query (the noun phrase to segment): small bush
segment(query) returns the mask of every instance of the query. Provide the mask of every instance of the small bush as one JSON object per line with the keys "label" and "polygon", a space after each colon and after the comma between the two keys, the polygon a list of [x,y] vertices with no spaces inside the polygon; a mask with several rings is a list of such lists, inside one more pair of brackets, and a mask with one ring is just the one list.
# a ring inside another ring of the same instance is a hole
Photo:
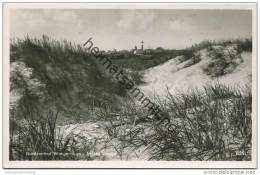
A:
{"label": "small bush", "polygon": [[190,58],[189,62],[184,65],[184,68],[189,67],[195,64],[200,62],[201,60],[200,55],[194,55]]}
{"label": "small bush", "polygon": [[226,60],[220,59],[218,60],[216,60],[210,63],[205,67],[204,66],[203,71],[208,75],[213,76],[211,77],[216,77],[221,76],[225,74],[225,70],[224,72],[225,68],[229,65],[224,61]]}
{"label": "small bush", "polygon": [[143,80],[143,74],[137,71],[132,71],[130,74],[130,76],[133,81],[136,85],[144,84],[145,82]]}
{"label": "small bush", "polygon": [[202,67],[202,68],[205,73],[213,78],[224,75],[228,73],[231,73],[243,60],[240,54],[239,47],[238,45],[230,45],[223,47],[225,46],[221,46],[217,45],[219,46],[213,46],[208,48],[209,57],[212,59],[209,63]]}

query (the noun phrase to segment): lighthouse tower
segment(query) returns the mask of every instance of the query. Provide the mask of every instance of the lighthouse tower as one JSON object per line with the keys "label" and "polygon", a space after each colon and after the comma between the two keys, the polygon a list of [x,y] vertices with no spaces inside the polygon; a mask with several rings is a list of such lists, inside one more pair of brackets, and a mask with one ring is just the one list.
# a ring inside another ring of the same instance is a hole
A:
{"label": "lighthouse tower", "polygon": [[136,55],[140,55],[144,54],[144,43],[145,42],[141,41],[141,48],[139,49],[138,50],[136,45],[134,48],[133,50],[132,48],[132,52]]}

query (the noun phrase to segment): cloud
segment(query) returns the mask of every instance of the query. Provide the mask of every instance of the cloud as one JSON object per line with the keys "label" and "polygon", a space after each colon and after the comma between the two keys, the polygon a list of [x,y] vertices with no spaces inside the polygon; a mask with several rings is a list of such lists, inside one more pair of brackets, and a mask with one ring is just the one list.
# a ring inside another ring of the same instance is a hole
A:
{"label": "cloud", "polygon": [[175,20],[171,20],[167,23],[169,23],[169,29],[174,32],[188,32],[192,30],[193,32],[195,29],[193,25],[192,25],[187,21],[181,19],[177,19]]}
{"label": "cloud", "polygon": [[150,11],[146,11],[142,10],[142,11],[131,10],[130,13],[123,13],[121,18],[120,18],[116,24],[118,28],[128,31],[138,31],[136,32],[144,31],[148,30],[152,28],[155,20],[156,19],[156,15],[154,12]]}
{"label": "cloud", "polygon": [[166,10],[140,9],[131,10],[121,9],[93,9],[89,10],[83,9],[19,9],[13,9],[11,12],[11,36],[22,38],[28,34],[33,37],[41,37],[44,33],[55,39],[64,39],[81,43],[91,36],[101,48],[110,49],[114,48],[121,49],[131,48],[142,40],[146,41],[144,46],[154,48],[161,46],[167,48],[182,48],[205,39],[226,39],[238,37],[250,36],[252,31],[252,19],[250,11],[246,11],[226,10],[228,11],[211,10],[207,11],[203,10],[176,10],[164,9]]}
{"label": "cloud", "polygon": [[55,35],[59,37],[65,38],[64,35],[67,36],[71,36],[69,35],[76,32],[74,31],[80,31],[84,30],[81,20],[76,14],[76,13],[71,11],[65,10],[57,10],[46,9],[42,10],[14,10],[11,15],[11,31],[12,35],[16,36],[20,36],[24,35],[24,31],[31,35],[39,37],[40,36],[44,34],[51,35],[49,36]]}
{"label": "cloud", "polygon": [[52,13],[48,13],[48,17],[49,16],[51,15],[54,22],[56,23],[60,23],[65,26],[67,26],[67,25],[76,27],[78,29],[82,29],[82,24],[80,19],[76,14],[75,12],[70,11],[66,11],[58,12],[60,11],[56,11]]}

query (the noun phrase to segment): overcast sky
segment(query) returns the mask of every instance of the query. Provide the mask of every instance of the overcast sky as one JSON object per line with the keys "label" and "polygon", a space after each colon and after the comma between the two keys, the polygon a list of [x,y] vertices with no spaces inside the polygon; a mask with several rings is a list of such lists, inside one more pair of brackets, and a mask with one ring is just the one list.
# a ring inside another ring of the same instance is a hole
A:
{"label": "overcast sky", "polygon": [[143,39],[145,48],[155,48],[160,46],[165,48],[178,49],[187,47],[194,43],[207,39],[213,40],[238,38],[251,37],[252,33],[252,20],[251,11],[231,10],[79,10],[37,9],[33,10],[25,9],[11,10],[11,37],[23,37],[28,34],[29,36],[38,37],[45,34],[59,40],[65,39],[82,44],[91,36],[95,46],[105,50],[116,48],[117,50],[126,49],[131,49],[136,45],[140,48],[140,43]]}

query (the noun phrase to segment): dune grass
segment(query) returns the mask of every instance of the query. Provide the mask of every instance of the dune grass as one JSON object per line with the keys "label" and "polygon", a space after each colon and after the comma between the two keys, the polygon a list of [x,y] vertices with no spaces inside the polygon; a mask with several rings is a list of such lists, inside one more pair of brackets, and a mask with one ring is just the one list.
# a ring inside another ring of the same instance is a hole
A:
{"label": "dune grass", "polygon": [[[159,97],[155,99],[161,110],[163,117],[169,119],[162,121],[151,117],[146,110],[142,108],[125,96],[125,90],[121,87],[102,75],[93,59],[85,52],[83,48],[66,41],[62,42],[54,41],[45,36],[40,40],[28,38],[13,41],[11,45],[11,63],[17,62],[18,72],[23,81],[17,79],[17,73],[11,80],[11,88],[23,89],[22,97],[17,107],[10,111],[10,160],[94,160],[87,154],[96,148],[90,143],[88,138],[73,134],[65,134],[60,131],[56,120],[66,113],[72,118],[76,115],[83,116],[86,121],[98,122],[103,121],[106,134],[104,138],[105,142],[115,141],[111,146],[116,152],[118,160],[124,160],[129,158],[129,151],[141,149],[147,153],[149,160],[251,160],[251,148],[252,126],[251,114],[252,110],[252,96],[250,87],[230,87],[219,84],[205,86],[203,90],[195,90],[190,93],[184,92],[173,95],[168,91],[166,99]],[[185,53],[183,51],[173,52],[168,51],[167,56],[158,60],[156,55],[150,60],[143,60],[138,57],[122,62],[125,60],[117,60],[118,63],[127,64],[129,68],[139,64],[138,70],[142,70],[159,64],[168,60],[174,56]],[[250,51],[252,45],[250,40],[237,40],[235,41],[243,51]],[[206,42],[185,51],[186,56],[199,49],[212,46],[212,42]],[[138,82],[143,83],[139,71],[133,70],[132,78]],[[229,41],[222,41],[221,45],[230,45]],[[190,66],[196,63],[200,60],[193,56],[194,62]],[[92,105],[91,115],[88,106]],[[37,153],[49,153],[44,156]],[[36,153],[36,155],[31,155],[27,153]]]}
{"label": "dune grass", "polygon": [[[57,123],[57,119],[60,112],[49,112],[45,115],[28,111],[27,116],[25,116],[24,120],[16,121],[18,120],[11,120],[10,129],[10,160],[73,160],[82,159],[89,160],[91,159],[88,153],[89,149],[86,147],[82,148],[77,145],[77,135],[69,135],[71,134],[64,135],[65,133],[58,128]],[[81,137],[81,141],[87,141],[87,139],[82,139]],[[80,144],[83,145],[83,143]]]}
{"label": "dune grass", "polygon": [[175,97],[168,92],[167,101],[158,101],[164,113],[169,116],[170,122],[164,122],[152,121],[146,124],[144,129],[148,131],[144,136],[141,130],[133,130],[135,137],[129,140],[129,145],[136,148],[145,147],[150,156],[150,160],[251,160],[251,145],[252,129],[251,110],[252,101],[251,90],[247,88],[236,89],[222,85],[216,84],[217,85],[206,86],[203,91],[195,90],[190,94],[181,93]]}
{"label": "dune grass", "polygon": [[[167,116],[169,120],[161,121],[155,118],[149,118],[148,113],[137,105],[131,102],[123,103],[121,110],[114,114],[108,109],[102,109],[98,112],[96,111],[97,118],[96,122],[103,120],[105,124],[103,129],[107,131],[102,143],[114,143],[109,146],[104,146],[104,149],[111,147],[115,150],[119,160],[127,160],[131,152],[142,149],[148,154],[149,160],[199,160],[203,161],[210,160],[251,160],[252,121],[251,117],[252,107],[252,95],[249,87],[236,87],[234,88],[219,84],[211,85],[205,86],[203,90],[195,90],[189,94],[185,93],[180,93],[174,96],[168,91],[167,100],[157,98],[157,104],[159,105],[163,115]],[[13,121],[11,126],[10,147],[10,160],[93,160],[87,153],[96,149],[93,144],[91,148],[87,138],[80,138],[72,134],[65,137],[58,132],[56,122],[58,113],[48,113],[47,116],[43,116],[39,117],[26,116],[24,122]],[[25,155],[26,152],[46,153],[58,152],[63,154],[63,156],[55,155],[35,156]],[[80,142],[83,147],[75,142]],[[78,152],[82,156],[77,156]]]}

